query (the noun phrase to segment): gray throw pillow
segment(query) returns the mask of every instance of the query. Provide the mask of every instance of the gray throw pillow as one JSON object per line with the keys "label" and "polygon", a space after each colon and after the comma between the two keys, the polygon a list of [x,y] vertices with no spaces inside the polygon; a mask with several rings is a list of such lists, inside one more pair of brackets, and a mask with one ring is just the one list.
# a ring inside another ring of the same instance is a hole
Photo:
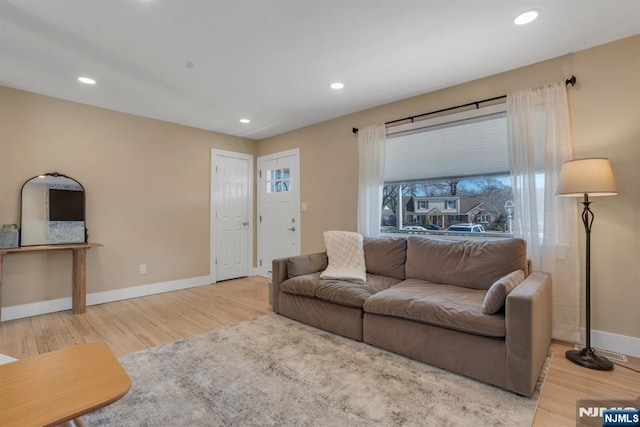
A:
{"label": "gray throw pillow", "polygon": [[495,314],[504,306],[507,295],[518,285],[524,280],[524,270],[516,270],[497,280],[492,285],[485,296],[482,306],[482,312],[485,314]]}

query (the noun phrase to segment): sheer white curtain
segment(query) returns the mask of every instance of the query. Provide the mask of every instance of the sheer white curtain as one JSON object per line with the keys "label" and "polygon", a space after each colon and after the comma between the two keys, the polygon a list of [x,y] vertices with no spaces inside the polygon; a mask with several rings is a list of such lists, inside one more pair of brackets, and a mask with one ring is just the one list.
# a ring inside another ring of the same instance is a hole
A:
{"label": "sheer white curtain", "polygon": [[379,237],[380,229],[382,202],[382,191],[384,179],[384,172],[386,137],[386,127],[382,125],[372,125],[358,130],[359,168],[358,219],[357,223],[358,231],[366,237]]}
{"label": "sheer white curtain", "polygon": [[528,255],[532,261],[534,270],[544,271],[552,274],[553,306],[552,334],[554,338],[574,342],[580,342],[579,326],[580,322],[580,289],[577,204],[574,199],[558,198],[555,194],[559,172],[563,162],[572,158],[573,150],[566,85],[561,82],[547,87],[524,90],[507,96],[507,119],[510,165],[515,207],[513,233],[527,241]]}

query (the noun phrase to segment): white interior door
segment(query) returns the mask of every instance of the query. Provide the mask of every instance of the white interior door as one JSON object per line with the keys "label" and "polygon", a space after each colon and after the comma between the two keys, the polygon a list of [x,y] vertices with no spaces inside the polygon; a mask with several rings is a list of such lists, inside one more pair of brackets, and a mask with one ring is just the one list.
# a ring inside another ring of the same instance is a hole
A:
{"label": "white interior door", "polygon": [[212,154],[212,169],[211,198],[212,204],[211,213],[212,217],[211,256],[211,273],[215,281],[248,276],[250,271],[249,264],[252,257],[253,248],[252,243],[253,233],[251,224],[252,218],[252,200],[251,193],[253,177],[253,156],[213,149]]}
{"label": "white interior door", "polygon": [[300,213],[299,150],[295,149],[258,158],[258,269],[261,275],[271,276],[271,265],[272,259],[300,254],[300,238],[301,234]]}

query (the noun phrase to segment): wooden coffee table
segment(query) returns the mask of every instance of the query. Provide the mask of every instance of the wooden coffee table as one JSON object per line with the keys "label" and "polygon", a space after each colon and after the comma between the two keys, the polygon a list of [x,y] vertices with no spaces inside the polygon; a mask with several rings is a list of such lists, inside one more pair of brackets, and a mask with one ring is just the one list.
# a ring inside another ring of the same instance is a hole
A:
{"label": "wooden coffee table", "polygon": [[131,380],[108,347],[102,343],[89,343],[75,346],[27,358],[0,366],[0,425],[5,426],[37,426],[54,425],[68,421],[107,405],[117,400],[126,394],[131,385]]}

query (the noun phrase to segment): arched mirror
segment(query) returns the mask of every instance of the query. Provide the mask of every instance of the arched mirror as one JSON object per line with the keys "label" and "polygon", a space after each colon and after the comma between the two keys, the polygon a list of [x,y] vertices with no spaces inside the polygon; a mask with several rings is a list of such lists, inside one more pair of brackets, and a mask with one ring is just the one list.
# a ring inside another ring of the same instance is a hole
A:
{"label": "arched mirror", "polygon": [[56,172],[52,172],[32,178],[24,183],[21,190],[20,245],[25,246],[80,243],[87,243],[87,238],[85,216],[85,196],[84,187],[77,181],[69,177]]}

